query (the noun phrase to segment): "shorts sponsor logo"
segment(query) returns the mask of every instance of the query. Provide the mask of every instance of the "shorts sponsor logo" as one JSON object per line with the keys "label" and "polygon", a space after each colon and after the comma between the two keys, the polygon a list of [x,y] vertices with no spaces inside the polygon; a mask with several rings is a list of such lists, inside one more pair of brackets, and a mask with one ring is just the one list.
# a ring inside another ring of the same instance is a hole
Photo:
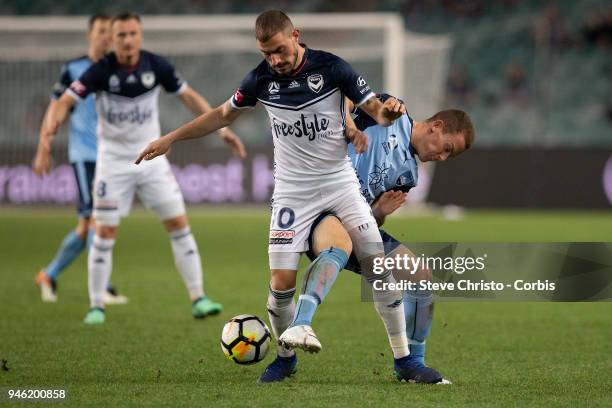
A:
{"label": "shorts sponsor logo", "polygon": [[295,230],[270,230],[269,241],[269,245],[278,245],[291,244],[295,235]]}

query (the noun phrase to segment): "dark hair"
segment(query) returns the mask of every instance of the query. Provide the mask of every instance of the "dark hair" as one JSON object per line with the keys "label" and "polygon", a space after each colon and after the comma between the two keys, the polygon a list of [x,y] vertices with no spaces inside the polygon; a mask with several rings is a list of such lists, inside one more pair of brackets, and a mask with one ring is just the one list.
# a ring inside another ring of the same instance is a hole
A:
{"label": "dark hair", "polygon": [[459,133],[463,134],[465,141],[465,145],[466,151],[472,145],[475,137],[475,130],[470,117],[467,113],[461,110],[453,109],[440,111],[425,121],[429,122],[437,120],[441,120],[443,124],[444,133]]}
{"label": "dark hair", "polygon": [[112,17],[111,22],[111,24],[113,24],[117,21],[124,21],[135,20],[139,23],[141,22],[141,18],[140,17],[137,13],[128,11],[127,12],[123,12],[116,15]]}
{"label": "dark hair", "polygon": [[88,20],[88,30],[92,30],[94,26],[96,21],[100,20],[105,21],[110,19],[109,15],[98,13],[100,14],[95,14],[90,16]]}
{"label": "dark hair", "polygon": [[288,35],[294,28],[293,24],[287,15],[283,12],[279,10],[269,10],[262,13],[257,17],[255,25],[255,36],[258,41],[265,42],[275,35],[280,32],[286,32]]}

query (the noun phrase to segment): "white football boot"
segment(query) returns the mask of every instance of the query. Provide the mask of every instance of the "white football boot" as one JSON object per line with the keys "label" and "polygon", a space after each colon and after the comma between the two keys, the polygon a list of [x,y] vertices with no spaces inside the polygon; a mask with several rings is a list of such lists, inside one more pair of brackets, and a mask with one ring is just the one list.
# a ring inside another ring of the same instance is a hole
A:
{"label": "white football boot", "polygon": [[282,333],[278,340],[278,344],[286,348],[293,349],[297,348],[312,353],[316,353],[320,351],[322,347],[311,326],[305,325],[299,325],[290,327]]}

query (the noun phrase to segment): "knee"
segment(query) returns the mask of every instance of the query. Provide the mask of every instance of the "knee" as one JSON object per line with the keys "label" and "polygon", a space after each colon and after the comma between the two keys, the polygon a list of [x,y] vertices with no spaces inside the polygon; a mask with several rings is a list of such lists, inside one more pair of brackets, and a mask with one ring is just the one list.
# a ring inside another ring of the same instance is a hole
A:
{"label": "knee", "polygon": [[116,226],[112,226],[98,225],[96,228],[96,235],[104,239],[116,239],[118,231],[118,227]]}
{"label": "knee", "polygon": [[164,226],[168,233],[169,232],[170,232],[186,228],[188,225],[188,220],[186,215],[182,215],[180,216],[171,218],[163,221]]}
{"label": "knee", "polygon": [[82,240],[85,240],[87,237],[89,229],[90,218],[80,218],[78,222],[77,226],[75,230],[76,235]]}
{"label": "knee", "polygon": [[297,271],[292,270],[278,269],[272,269],[271,272],[271,278],[270,285],[273,290],[282,291],[286,291],[295,288]]}
{"label": "knee", "polygon": [[332,247],[341,249],[349,255],[352,253],[352,243],[349,235],[343,225],[336,216],[326,216],[319,224],[316,228],[313,235],[313,250],[316,256],[318,256],[322,250]]}

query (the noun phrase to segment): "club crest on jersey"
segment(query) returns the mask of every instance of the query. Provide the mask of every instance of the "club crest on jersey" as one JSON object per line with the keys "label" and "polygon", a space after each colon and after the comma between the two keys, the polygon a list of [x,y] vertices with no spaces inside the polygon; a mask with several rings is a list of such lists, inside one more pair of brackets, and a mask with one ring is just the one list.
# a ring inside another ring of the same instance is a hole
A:
{"label": "club crest on jersey", "polygon": [[387,155],[392,151],[396,149],[398,144],[396,135],[395,134],[391,134],[386,142],[382,142],[382,146],[384,150]]}
{"label": "club crest on jersey", "polygon": [[322,90],[324,82],[323,78],[321,74],[313,74],[315,75],[311,75],[307,78],[307,82],[308,86],[313,92],[318,93]]}
{"label": "club crest on jersey", "polygon": [[111,75],[108,82],[109,90],[112,92],[119,92],[120,90],[120,81],[117,75]]}
{"label": "club crest on jersey", "polygon": [[148,88],[152,88],[155,82],[155,76],[154,72],[150,71],[146,71],[141,74],[141,81],[144,87]]}

